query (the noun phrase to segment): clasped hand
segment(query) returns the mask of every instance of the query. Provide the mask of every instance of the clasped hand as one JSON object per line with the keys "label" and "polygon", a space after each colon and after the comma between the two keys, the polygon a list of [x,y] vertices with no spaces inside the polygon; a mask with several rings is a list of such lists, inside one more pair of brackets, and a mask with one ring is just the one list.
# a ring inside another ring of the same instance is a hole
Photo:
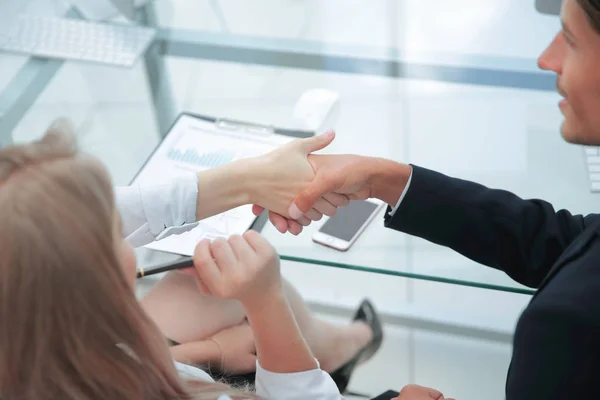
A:
{"label": "clasped hand", "polygon": [[255,169],[253,176],[256,181],[255,185],[256,191],[250,201],[255,205],[253,210],[257,216],[266,209],[270,211],[271,219],[277,229],[283,233],[288,231],[296,235],[302,231],[303,226],[309,225],[311,221],[318,221],[325,215],[330,216],[335,215],[338,207],[348,205],[349,197],[341,193],[330,191],[306,199],[306,210],[299,215],[293,216],[289,214],[289,207],[296,197],[310,186],[316,177],[315,168],[316,156],[310,154],[328,146],[333,140],[335,135],[332,131],[322,135],[293,141],[263,156],[256,158],[254,164],[250,167]]}
{"label": "clasped hand", "polygon": [[[302,231],[302,227],[307,225],[312,221],[318,221],[323,215],[334,216],[338,207],[347,205],[350,200],[363,200],[373,196],[370,178],[378,160],[354,155],[315,155],[311,153],[327,146],[334,138],[333,133],[318,137],[294,142],[268,155],[272,165],[280,167],[280,171],[294,171],[290,165],[301,157],[304,162],[302,166],[306,171],[301,178],[303,183],[293,188],[297,196],[281,196],[281,190],[272,192],[276,198],[284,198],[288,201],[286,207],[282,207],[282,203],[273,208],[264,202],[254,202],[253,213],[257,215],[268,209],[270,222],[282,233],[289,232],[296,235]],[[288,180],[293,177],[291,173],[281,173],[280,180],[289,186]],[[283,161],[283,157],[289,157],[288,162]],[[270,180],[276,180],[276,176],[270,176]],[[310,171],[305,167],[310,166]]]}

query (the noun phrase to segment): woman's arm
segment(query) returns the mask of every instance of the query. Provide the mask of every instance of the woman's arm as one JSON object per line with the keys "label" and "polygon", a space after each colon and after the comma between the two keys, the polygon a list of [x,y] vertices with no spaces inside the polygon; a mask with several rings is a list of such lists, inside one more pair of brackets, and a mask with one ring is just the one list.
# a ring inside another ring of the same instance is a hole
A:
{"label": "woman's arm", "polygon": [[[119,187],[115,189],[117,206],[122,218],[125,238],[136,247],[150,243],[167,228],[186,225],[218,214],[245,204],[257,204],[287,216],[287,209],[295,197],[314,178],[314,171],[307,158],[309,153],[325,148],[333,139],[334,135],[323,135],[316,137],[294,141],[265,155],[254,158],[239,160],[223,166],[183,177],[171,183],[146,186]],[[339,204],[321,203],[323,207],[315,207],[314,219],[319,219],[322,214],[332,215]],[[302,228],[298,225],[294,231],[298,232]],[[304,218],[303,223],[308,224],[309,220]]]}
{"label": "woman's arm", "polygon": [[322,371],[302,335],[285,296],[280,273],[279,259],[273,247],[256,232],[250,231],[243,236],[233,236],[227,241],[219,239],[211,243],[206,241],[199,243],[194,254],[194,263],[200,290],[206,294],[225,299],[236,299],[241,303],[245,310],[254,335],[258,359],[257,372],[257,394],[267,399],[289,400],[304,399],[342,399],[337,387],[329,375]]}
{"label": "woman's arm", "polygon": [[245,159],[214,169],[180,176],[174,182],[145,186],[119,187],[115,189],[116,201],[123,223],[124,237],[133,245],[137,247],[150,243],[167,228],[187,225],[248,203],[250,199],[256,198],[254,184],[262,173],[261,159]]}

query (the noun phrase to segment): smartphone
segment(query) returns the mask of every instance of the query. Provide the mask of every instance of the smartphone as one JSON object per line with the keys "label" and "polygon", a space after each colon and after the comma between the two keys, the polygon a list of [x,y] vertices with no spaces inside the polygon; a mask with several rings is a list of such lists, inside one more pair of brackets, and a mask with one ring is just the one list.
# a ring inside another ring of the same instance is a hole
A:
{"label": "smartphone", "polygon": [[347,251],[352,245],[370,222],[377,214],[384,204],[378,200],[370,199],[362,201],[351,201],[349,205],[345,207],[339,207],[336,215],[328,218],[318,231],[313,236],[313,241],[341,251]]}

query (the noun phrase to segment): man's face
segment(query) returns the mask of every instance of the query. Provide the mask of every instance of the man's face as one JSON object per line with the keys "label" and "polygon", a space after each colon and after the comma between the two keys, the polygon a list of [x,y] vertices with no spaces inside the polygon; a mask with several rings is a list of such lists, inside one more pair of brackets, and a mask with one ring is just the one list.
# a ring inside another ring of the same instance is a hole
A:
{"label": "man's face", "polygon": [[541,69],[553,71],[557,74],[557,83],[558,91],[565,98],[558,104],[565,118],[561,131],[563,137],[567,142],[590,145],[600,145],[600,34],[593,29],[585,13],[576,0],[564,0],[561,11],[561,16],[563,28],[556,36],[550,45],[538,59],[538,64]]}

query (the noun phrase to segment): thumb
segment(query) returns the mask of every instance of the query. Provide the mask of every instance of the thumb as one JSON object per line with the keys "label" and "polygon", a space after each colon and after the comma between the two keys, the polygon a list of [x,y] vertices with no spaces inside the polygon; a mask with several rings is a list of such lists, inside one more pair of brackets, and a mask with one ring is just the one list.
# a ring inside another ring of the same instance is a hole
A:
{"label": "thumb", "polygon": [[300,141],[300,147],[305,154],[309,154],[322,149],[326,147],[334,140],[335,136],[335,132],[329,131],[323,134],[305,139]]}
{"label": "thumb", "polygon": [[335,187],[335,182],[322,178],[318,173],[312,183],[298,195],[288,210],[290,217],[297,220],[310,210],[317,201],[325,194],[333,191]]}

